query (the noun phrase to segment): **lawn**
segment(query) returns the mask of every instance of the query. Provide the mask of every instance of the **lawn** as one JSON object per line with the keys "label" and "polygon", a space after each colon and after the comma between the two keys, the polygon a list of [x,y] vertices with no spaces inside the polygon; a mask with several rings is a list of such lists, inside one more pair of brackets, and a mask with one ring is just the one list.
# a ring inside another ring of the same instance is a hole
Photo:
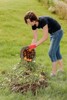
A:
{"label": "lawn", "polygon": [[[10,91],[8,87],[1,89],[0,87],[0,100],[34,100],[66,100],[67,98],[67,43],[67,20],[62,20],[56,15],[50,13],[47,9],[46,4],[45,6],[39,3],[38,0],[0,0],[0,80],[3,80],[3,78],[1,74],[1,72],[5,70],[6,72],[12,70],[12,69],[16,64],[20,62],[20,51],[22,47],[30,44],[32,40],[32,36],[33,38],[31,27],[26,25],[24,22],[24,15],[27,11],[31,10],[35,12],[38,16],[44,15],[48,15],[56,19],[61,25],[64,31],[64,36],[61,43],[61,51],[63,56],[64,66],[64,71],[65,71],[64,75],[59,75],[58,77],[51,79],[50,77],[49,82],[49,86],[45,89],[41,91],[40,92],[37,96],[33,96],[31,93],[27,93],[27,95],[23,95],[19,93],[14,93]],[[41,45],[36,49],[36,61],[37,63],[41,63],[44,67],[40,69],[48,73],[48,77],[51,71],[51,62],[49,58],[48,53],[49,43],[50,45],[49,39]],[[42,30],[38,31],[39,36],[38,39],[42,36]]]}

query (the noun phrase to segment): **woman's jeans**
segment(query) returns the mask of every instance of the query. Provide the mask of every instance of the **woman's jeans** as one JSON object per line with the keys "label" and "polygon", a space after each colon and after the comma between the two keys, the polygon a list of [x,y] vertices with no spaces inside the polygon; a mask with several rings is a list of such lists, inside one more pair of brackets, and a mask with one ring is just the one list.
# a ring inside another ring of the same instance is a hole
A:
{"label": "woman's jeans", "polygon": [[56,62],[58,60],[62,59],[62,57],[60,53],[60,42],[63,35],[63,30],[61,29],[51,34],[50,35],[50,42],[51,40],[50,45],[49,52],[49,56],[52,62]]}

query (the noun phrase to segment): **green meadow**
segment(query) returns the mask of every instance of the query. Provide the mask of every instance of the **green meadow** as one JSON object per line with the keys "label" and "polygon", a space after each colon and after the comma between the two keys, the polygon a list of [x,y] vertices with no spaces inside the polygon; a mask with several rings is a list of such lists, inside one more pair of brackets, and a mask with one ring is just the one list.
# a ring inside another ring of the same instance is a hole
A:
{"label": "green meadow", "polygon": [[[3,80],[3,78],[1,74],[2,71],[7,71],[5,72],[12,70],[13,67],[20,62],[20,51],[23,46],[26,46],[30,44],[32,40],[33,36],[31,27],[25,24],[24,20],[24,16],[26,12],[31,10],[33,11],[39,16],[45,15],[46,16],[50,16],[56,19],[61,25],[64,32],[64,35],[60,45],[61,45],[61,52],[63,56],[64,68],[64,73],[62,76],[61,74],[58,76],[54,78],[50,78],[49,81],[49,86],[45,89],[41,91],[35,96],[33,96],[30,92],[25,95],[24,95],[20,93],[15,93],[10,91],[8,87],[4,88],[0,88],[0,100],[67,100],[67,20],[65,20],[59,19],[59,16],[52,14],[48,11],[47,6],[44,4],[39,3],[38,0],[0,0],[0,80]],[[41,68],[43,71],[48,73],[48,77],[49,76],[52,68],[50,59],[48,55],[48,52],[50,41],[49,37],[48,40],[41,45],[36,48],[36,62],[39,63],[44,66],[43,69]],[[42,36],[42,30],[38,30],[38,41]]]}

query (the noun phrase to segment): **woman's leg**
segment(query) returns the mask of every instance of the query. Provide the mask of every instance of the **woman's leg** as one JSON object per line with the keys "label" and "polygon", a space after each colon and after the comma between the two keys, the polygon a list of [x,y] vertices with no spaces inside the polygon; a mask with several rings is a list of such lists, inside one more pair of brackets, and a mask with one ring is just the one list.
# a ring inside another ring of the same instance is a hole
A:
{"label": "woman's leg", "polygon": [[62,71],[63,71],[63,62],[62,57],[60,53],[60,47],[59,45],[57,52],[56,53],[57,61],[59,65],[59,70]]}
{"label": "woman's leg", "polygon": [[56,52],[58,47],[56,45],[56,38],[55,40],[53,36],[52,35],[51,40],[49,51],[49,56],[52,62],[52,73],[50,74],[56,75],[56,69],[57,61]]}
{"label": "woman's leg", "polygon": [[55,74],[56,74],[56,70],[57,58],[56,54],[60,43],[61,37],[62,39],[63,34],[62,30],[60,30],[56,32],[54,33],[56,34],[52,35],[51,40],[49,52],[49,55],[51,59],[52,63],[52,73]]}
{"label": "woman's leg", "polygon": [[56,75],[56,72],[57,68],[56,70],[57,61],[53,62],[52,63],[52,74],[55,75]]}
{"label": "woman's leg", "polygon": [[63,60],[61,59],[59,60],[58,61],[59,65],[59,69],[60,71],[64,71],[63,66]]}

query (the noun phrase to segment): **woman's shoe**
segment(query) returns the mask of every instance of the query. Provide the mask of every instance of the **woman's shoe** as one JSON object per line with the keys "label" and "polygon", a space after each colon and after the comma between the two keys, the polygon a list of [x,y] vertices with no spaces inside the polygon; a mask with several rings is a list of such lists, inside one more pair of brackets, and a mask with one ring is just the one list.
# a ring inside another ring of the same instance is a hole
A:
{"label": "woman's shoe", "polygon": [[64,73],[64,70],[60,70],[60,69],[56,72],[59,73]]}
{"label": "woman's shoe", "polygon": [[55,77],[57,75],[53,73],[50,74],[51,77]]}

